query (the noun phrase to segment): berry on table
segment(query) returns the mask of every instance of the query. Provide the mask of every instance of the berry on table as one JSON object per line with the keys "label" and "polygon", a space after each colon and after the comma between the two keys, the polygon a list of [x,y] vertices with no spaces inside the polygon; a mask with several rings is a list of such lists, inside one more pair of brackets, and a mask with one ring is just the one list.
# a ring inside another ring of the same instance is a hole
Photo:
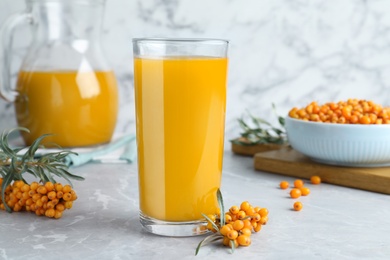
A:
{"label": "berry on table", "polygon": [[306,187],[301,187],[300,189],[302,196],[306,196],[310,194],[310,189]]}
{"label": "berry on table", "polygon": [[300,211],[303,207],[302,203],[298,201],[294,203],[293,206],[295,211]]}
{"label": "berry on table", "polygon": [[299,198],[301,195],[301,190],[297,188],[293,188],[290,192],[290,197],[293,198]]}
{"label": "berry on table", "polygon": [[321,178],[318,176],[311,176],[311,178],[310,179],[312,184],[316,184],[317,185],[321,183]]}
{"label": "berry on table", "polygon": [[304,183],[303,180],[299,179],[298,179],[294,181],[294,186],[295,188],[299,188],[303,187]]}
{"label": "berry on table", "polygon": [[286,181],[281,181],[279,185],[281,189],[287,189],[289,187],[289,183]]}

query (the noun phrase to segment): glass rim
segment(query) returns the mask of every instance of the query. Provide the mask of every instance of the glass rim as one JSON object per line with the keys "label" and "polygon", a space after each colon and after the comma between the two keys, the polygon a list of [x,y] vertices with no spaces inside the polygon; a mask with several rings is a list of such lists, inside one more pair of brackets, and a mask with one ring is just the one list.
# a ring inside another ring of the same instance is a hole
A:
{"label": "glass rim", "polygon": [[143,43],[141,42],[150,43],[208,43],[223,44],[227,44],[230,42],[229,41],[225,39],[211,38],[169,38],[149,37],[151,38],[146,37],[144,38],[133,38],[132,41],[134,43]]}

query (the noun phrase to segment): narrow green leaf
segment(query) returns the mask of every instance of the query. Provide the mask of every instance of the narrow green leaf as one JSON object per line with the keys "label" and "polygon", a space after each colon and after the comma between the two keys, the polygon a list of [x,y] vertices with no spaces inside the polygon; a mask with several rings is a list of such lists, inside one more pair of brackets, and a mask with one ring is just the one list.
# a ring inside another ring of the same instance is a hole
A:
{"label": "narrow green leaf", "polygon": [[234,253],[235,249],[235,244],[233,240],[230,240],[229,242],[231,249],[231,253]]}
{"label": "narrow green leaf", "polygon": [[44,134],[37,138],[28,149],[24,156],[32,158],[34,158],[34,155],[35,153],[38,149],[42,140],[46,137],[52,135],[50,134]]}
{"label": "narrow green leaf", "polygon": [[195,255],[197,255],[199,251],[202,246],[206,245],[219,240],[224,239],[222,238],[224,237],[219,234],[215,233],[215,234],[210,235],[203,239],[198,245],[195,251]]}
{"label": "narrow green leaf", "polygon": [[84,177],[72,174],[66,170],[62,168],[58,168],[58,170],[66,176],[67,176],[72,179],[78,180],[81,181],[86,179]]}
{"label": "narrow green leaf", "polygon": [[215,221],[213,221],[206,215],[202,213],[202,215],[208,222],[212,224],[213,228],[219,232],[219,227],[213,222]]}
{"label": "narrow green leaf", "polygon": [[219,188],[217,191],[217,199],[220,211],[220,219],[221,227],[225,225],[225,212],[223,199],[222,194]]}

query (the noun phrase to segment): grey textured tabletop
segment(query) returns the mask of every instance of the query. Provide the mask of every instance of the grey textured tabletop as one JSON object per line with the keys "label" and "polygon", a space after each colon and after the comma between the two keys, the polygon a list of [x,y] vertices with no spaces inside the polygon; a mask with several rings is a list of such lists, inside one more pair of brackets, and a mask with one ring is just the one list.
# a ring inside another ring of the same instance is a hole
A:
{"label": "grey textured tabletop", "polygon": [[254,171],[252,158],[237,156],[226,150],[221,189],[227,207],[247,200],[255,206],[267,207],[269,211],[269,221],[260,232],[252,235],[252,243],[248,248],[240,247],[233,254],[225,247],[217,243],[202,248],[197,256],[194,256],[195,249],[202,237],[171,238],[153,235],[143,231],[138,219],[138,181],[136,164],[88,164],[70,169],[73,173],[83,176],[87,179],[81,182],[74,181],[74,188],[78,194],[78,199],[70,210],[65,211],[61,219],[55,220],[25,212],[8,213],[0,210],[0,259],[40,259],[54,257],[64,259],[234,259],[252,258],[261,259],[390,259],[390,197],[386,195],[326,184],[315,185],[307,184],[311,191],[310,195],[299,199],[305,207],[299,212],[292,210],[294,200],[289,197],[288,190],[283,190],[278,187],[281,180],[286,180],[292,183],[294,178]]}

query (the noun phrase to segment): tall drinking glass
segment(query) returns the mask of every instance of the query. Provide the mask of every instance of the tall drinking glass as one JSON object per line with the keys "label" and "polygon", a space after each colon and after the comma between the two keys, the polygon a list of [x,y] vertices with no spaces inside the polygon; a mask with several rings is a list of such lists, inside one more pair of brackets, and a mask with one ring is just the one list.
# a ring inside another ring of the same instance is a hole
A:
{"label": "tall drinking glass", "polygon": [[134,74],[137,132],[139,179],[140,211],[140,222],[146,230],[152,233],[169,236],[190,236],[205,233],[204,225],[205,221],[201,214],[215,214],[218,210],[216,195],[221,183],[223,152],[228,58],[227,60],[228,41],[212,39],[154,39],[133,39],[134,61]]}

